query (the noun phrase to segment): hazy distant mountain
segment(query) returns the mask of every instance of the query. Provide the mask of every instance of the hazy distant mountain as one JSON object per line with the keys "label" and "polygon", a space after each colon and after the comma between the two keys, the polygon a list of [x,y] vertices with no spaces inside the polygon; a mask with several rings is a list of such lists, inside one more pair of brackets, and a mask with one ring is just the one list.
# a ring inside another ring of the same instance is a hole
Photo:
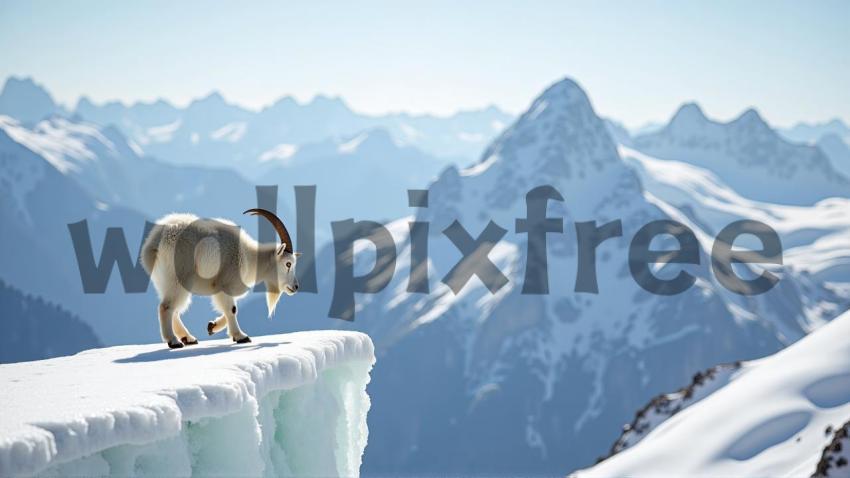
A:
{"label": "hazy distant mountain", "polygon": [[707,119],[698,105],[691,103],[682,106],[667,125],[660,131],[635,138],[634,148],[657,158],[685,161],[710,170],[741,195],[751,199],[783,204],[809,205],[828,197],[850,197],[850,180],[836,171],[821,150],[813,146],[790,143],[770,128],[755,110],[749,109],[736,119],[727,123],[720,123]]}
{"label": "hazy distant mountain", "polygon": [[268,152],[288,146],[346,138],[368,129],[385,128],[399,143],[416,147],[432,155],[449,160],[467,161],[477,156],[486,143],[502,130],[512,117],[494,107],[462,112],[445,117],[401,113],[371,116],[353,112],[341,98],[320,95],[306,103],[300,103],[287,96],[256,113],[229,103],[218,93],[213,93],[204,98],[194,101],[184,109],[178,109],[163,101],[150,104],[138,103],[128,106],[113,102],[98,106],[84,97],[77,105],[75,113],[101,125],[115,124],[150,155],[181,164],[224,165],[251,168],[254,162]]}
{"label": "hazy distant mountain", "polygon": [[[179,108],[163,100],[126,105],[116,100],[98,105],[85,96],[80,98],[72,113],[102,127],[115,126],[147,154],[169,162],[209,166],[252,167],[258,158],[269,151],[288,145],[299,145],[327,140],[339,140],[376,127],[386,129],[400,144],[414,146],[431,155],[448,161],[467,162],[478,156],[485,145],[511,121],[513,116],[493,106],[443,116],[396,113],[375,116],[353,112],[341,98],[320,95],[303,104],[290,97],[284,97],[260,111],[252,111],[228,102],[217,91],[191,102],[185,108]],[[9,77],[0,96],[0,115],[6,115],[25,123],[33,123],[55,114],[69,115],[63,108],[55,103],[46,89],[29,78]]]}
{"label": "hazy distant mountain", "polygon": [[75,113],[92,122],[103,125],[114,125],[125,131],[132,131],[132,136],[140,135],[150,128],[163,124],[171,123],[177,120],[180,114],[180,110],[164,100],[160,100],[148,103],[140,102],[127,107],[116,101],[106,103],[102,105],[96,105],[86,97],[81,97],[75,108]]}
{"label": "hazy distant mountain", "polygon": [[2,316],[3,333],[0,337],[0,363],[7,363],[36,360],[72,354],[101,345],[91,327],[59,306],[39,298],[24,294],[0,280],[0,307],[3,311]]}
{"label": "hazy distant mountain", "polygon": [[376,128],[339,140],[327,140],[288,149],[279,149],[268,152],[254,179],[257,183],[270,183],[277,184],[286,191],[297,185],[317,185],[317,235],[321,240],[330,236],[329,222],[349,218],[379,220],[386,220],[414,212],[408,206],[407,189],[425,189],[445,165],[443,161],[438,160],[414,147],[399,144],[385,129]]}
{"label": "hazy distant mountain", "polygon": [[[3,224],[0,246],[6,253],[0,255],[0,279],[26,293],[49,298],[73,313],[90,325],[99,339],[106,344],[128,343],[156,340],[158,336],[155,314],[156,299],[150,288],[147,294],[125,294],[116,273],[106,294],[84,294],[77,261],[67,225],[87,219],[94,250],[94,258],[99,261],[102,242],[108,227],[122,227],[127,240],[132,258],[136,257],[144,226],[145,216],[121,207],[107,207],[92,198],[81,186],[46,159],[10,137],[7,128],[0,128],[0,220]],[[3,121],[13,121],[6,116]]]}
{"label": "hazy distant mountain", "polygon": [[833,166],[840,172],[846,176],[850,177],[850,147],[847,142],[837,135],[832,132],[821,137],[816,143],[817,147],[821,149],[829,158]]}
{"label": "hazy distant mountain", "polygon": [[845,140],[850,140],[850,128],[841,120],[836,118],[827,122],[815,123],[809,123],[801,122],[789,128],[779,129],[778,132],[784,137],[791,141],[809,144],[816,143],[826,135],[833,134]]}
{"label": "hazy distant mountain", "polygon": [[[389,224],[399,255],[390,284],[377,295],[358,295],[355,322],[349,323],[319,317],[328,311],[334,284],[332,248],[327,247],[319,257],[319,295],[299,294],[284,301],[280,313],[287,328],[352,328],[368,332],[375,342],[381,366],[375,368],[371,384],[370,441],[364,473],[476,474],[503,473],[557,473],[591,463],[638,407],[661,390],[673,389],[697,371],[717,363],[761,356],[776,351],[831,317],[828,307],[839,308],[839,299],[803,276],[785,270],[779,286],[762,296],[742,297],[724,290],[710,271],[710,239],[701,239],[700,265],[684,267],[699,279],[690,290],[675,296],[655,296],[641,289],[628,272],[628,245],[637,230],[651,220],[672,218],[707,236],[676,208],[645,195],[636,174],[620,157],[603,121],[596,116],[585,93],[569,79],[549,87],[514,124],[486,149],[480,161],[465,169],[447,168],[429,188],[429,206],[416,213],[416,220],[429,222],[429,295],[407,293],[411,251],[407,216]],[[566,200],[550,202],[548,217],[565,218],[565,234],[548,234],[550,294],[532,295],[521,293],[526,261],[527,235],[514,233],[515,220],[526,216],[525,193],[540,185],[553,185]],[[461,258],[456,248],[441,232],[455,220],[476,237],[490,220],[509,231],[489,254],[509,282],[494,295],[475,277],[456,295],[441,279]],[[573,292],[577,261],[574,222],[595,220],[600,224],[616,219],[623,220],[623,237],[604,242],[598,252],[599,294]],[[364,272],[374,264],[373,248],[357,247],[353,267]],[[261,314],[262,301],[254,300],[241,310]]]}
{"label": "hazy distant mountain", "polygon": [[[75,181],[104,208],[121,206],[141,212],[151,219],[176,211],[190,211],[202,216],[211,217],[237,215],[257,202],[254,186],[230,169],[212,167],[182,166],[161,162],[153,158],[141,156],[142,151],[133,143],[129,143],[115,127],[99,128],[94,124],[57,117],[51,117],[28,128],[7,117],[0,117],[0,128],[17,142],[46,159],[59,171]],[[281,211],[289,214],[285,206]],[[246,219],[246,224],[255,222]]]}
{"label": "hazy distant mountain", "polygon": [[21,78],[12,76],[7,79],[0,94],[0,115],[7,115],[18,119],[23,122],[34,122],[54,114],[61,112],[61,108],[56,104],[48,92],[41,85],[35,83],[31,78]]}

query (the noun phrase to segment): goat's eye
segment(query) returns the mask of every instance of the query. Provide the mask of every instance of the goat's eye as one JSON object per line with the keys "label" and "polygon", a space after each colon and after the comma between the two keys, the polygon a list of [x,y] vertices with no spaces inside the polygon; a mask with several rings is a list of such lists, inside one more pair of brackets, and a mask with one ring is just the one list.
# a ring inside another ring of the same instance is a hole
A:
{"label": "goat's eye", "polygon": [[286,265],[287,268],[291,268],[292,263],[291,262],[287,262]]}

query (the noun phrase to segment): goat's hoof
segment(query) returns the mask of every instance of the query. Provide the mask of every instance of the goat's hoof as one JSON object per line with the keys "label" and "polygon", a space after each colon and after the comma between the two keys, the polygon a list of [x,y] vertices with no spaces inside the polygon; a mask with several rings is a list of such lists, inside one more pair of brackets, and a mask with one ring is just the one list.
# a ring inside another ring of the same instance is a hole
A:
{"label": "goat's hoof", "polygon": [[185,347],[183,346],[185,345],[181,342],[180,341],[174,342],[169,341],[168,343],[168,347],[171,349],[177,349]]}
{"label": "goat's hoof", "polygon": [[238,344],[239,344],[251,343],[251,338],[247,336],[245,338],[239,339],[233,338],[233,341]]}
{"label": "goat's hoof", "polygon": [[183,337],[179,340],[185,345],[197,345],[199,341],[195,338],[191,339],[190,341],[188,337]]}
{"label": "goat's hoof", "polygon": [[214,331],[215,323],[211,321],[207,323],[207,331],[209,336],[215,335],[214,334],[215,332]]}

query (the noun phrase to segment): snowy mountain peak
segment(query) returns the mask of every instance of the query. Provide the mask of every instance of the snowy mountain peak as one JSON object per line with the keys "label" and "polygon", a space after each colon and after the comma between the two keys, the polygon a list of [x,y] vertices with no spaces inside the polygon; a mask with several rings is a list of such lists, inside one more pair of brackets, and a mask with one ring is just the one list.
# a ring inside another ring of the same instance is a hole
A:
{"label": "snowy mountain peak", "polygon": [[290,111],[294,110],[299,107],[298,102],[291,96],[284,96],[277,100],[273,103],[267,107],[263,109],[263,112],[286,111]]}
{"label": "snowy mountain peak", "polygon": [[75,107],[74,106],[74,111],[87,111],[96,108],[96,105],[87,96],[83,95],[78,100]]}
{"label": "snowy mountain peak", "polygon": [[682,106],[669,124],[660,131],[636,137],[632,143],[640,152],[662,159],[683,161],[711,170],[742,196],[761,201],[783,204],[809,205],[828,197],[850,197],[850,181],[834,169],[829,160],[820,150],[812,146],[789,143],[775,132],[754,108],[747,109],[737,119],[724,123],[709,120],[692,104]]}
{"label": "snowy mountain peak", "polygon": [[13,76],[7,79],[0,94],[7,95],[43,96],[50,99],[50,95],[42,85],[36,83],[32,78],[28,77],[22,78]]}
{"label": "snowy mountain peak", "polygon": [[748,108],[736,119],[729,123],[730,126],[735,127],[743,127],[755,130],[760,130],[763,132],[769,132],[773,133],[773,131],[767,123],[758,112],[755,108]]}
{"label": "snowy mountain peak", "polygon": [[705,123],[709,121],[702,109],[697,103],[693,102],[683,103],[674,115],[670,122],[671,125],[675,125],[688,124],[688,125],[701,124]]}
{"label": "snowy mountain peak", "polygon": [[194,100],[191,104],[204,105],[213,105],[226,104],[225,100],[221,93],[217,91],[212,91],[207,95],[199,99]]}
{"label": "snowy mountain peak", "polygon": [[578,84],[571,79],[565,78],[549,87],[533,101],[529,109],[486,150],[480,162],[465,170],[463,175],[475,175],[483,173],[498,163],[505,163],[511,170],[509,174],[516,177],[549,177],[553,180],[585,179],[586,175],[600,172],[606,164],[619,162],[619,156],[604,123],[595,113],[588,97]]}
{"label": "snowy mountain peak", "polygon": [[317,94],[306,106],[312,110],[324,114],[350,114],[351,111],[347,104],[338,96],[330,96],[322,94]]}
{"label": "snowy mountain peak", "polygon": [[562,194],[573,213],[580,217],[590,217],[601,207],[616,207],[621,204],[633,204],[641,189],[635,175],[622,161],[603,120],[597,116],[587,95],[574,80],[567,78],[551,85],[531,103],[528,109],[485,150],[480,160],[459,172],[460,180],[452,173],[442,175],[432,186],[433,205],[427,215],[438,221],[451,217],[461,217],[467,221],[476,221],[489,215],[503,222],[512,221],[518,212],[525,209],[525,195],[537,186],[550,185]]}
{"label": "snowy mountain peak", "polygon": [[568,77],[566,77],[549,86],[538,98],[538,100],[552,100],[563,99],[574,100],[578,99],[589,102],[586,94],[576,81]]}
{"label": "snowy mountain peak", "polygon": [[12,76],[7,79],[0,94],[0,114],[7,115],[24,122],[35,122],[57,112],[57,105],[44,87],[36,83],[30,78],[21,78]]}

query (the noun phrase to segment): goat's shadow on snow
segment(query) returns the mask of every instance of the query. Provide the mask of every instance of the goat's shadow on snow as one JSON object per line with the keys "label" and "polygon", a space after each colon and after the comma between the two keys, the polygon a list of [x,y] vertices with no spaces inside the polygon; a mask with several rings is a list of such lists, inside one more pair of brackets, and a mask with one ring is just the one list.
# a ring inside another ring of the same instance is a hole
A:
{"label": "goat's shadow on snow", "polygon": [[241,344],[224,344],[206,347],[190,346],[175,350],[167,349],[158,350],[141,353],[134,356],[114,360],[114,363],[130,363],[149,362],[167,360],[177,360],[186,358],[232,352],[236,353],[290,344],[290,342],[275,343]]}

